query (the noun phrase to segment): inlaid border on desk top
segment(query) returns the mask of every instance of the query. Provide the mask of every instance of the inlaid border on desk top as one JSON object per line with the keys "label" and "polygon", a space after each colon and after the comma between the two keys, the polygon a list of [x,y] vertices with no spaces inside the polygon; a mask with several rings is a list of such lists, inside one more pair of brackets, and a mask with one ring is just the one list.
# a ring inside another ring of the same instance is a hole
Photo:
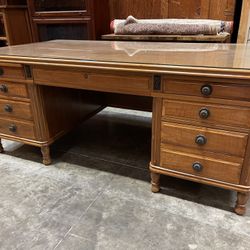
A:
{"label": "inlaid border on desk top", "polygon": [[243,69],[227,68],[203,67],[172,65],[158,65],[154,64],[126,63],[113,62],[101,61],[90,61],[62,59],[44,58],[29,57],[11,56],[0,56],[0,63],[13,63],[35,65],[66,67],[88,69],[106,70],[113,71],[135,72],[146,73],[169,74],[191,76],[201,76],[210,77],[229,78],[250,80],[250,70]]}

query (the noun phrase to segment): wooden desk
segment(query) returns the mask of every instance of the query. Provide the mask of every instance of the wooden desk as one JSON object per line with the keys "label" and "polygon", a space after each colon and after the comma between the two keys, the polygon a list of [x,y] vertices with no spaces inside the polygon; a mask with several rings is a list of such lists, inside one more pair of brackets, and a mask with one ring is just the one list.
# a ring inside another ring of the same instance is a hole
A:
{"label": "wooden desk", "polygon": [[49,145],[76,125],[109,105],[153,111],[152,132],[152,154],[150,168],[152,179],[152,192],[158,192],[160,187],[159,178],[162,174],[237,191],[238,195],[235,210],[236,214],[244,214],[250,190],[250,143],[249,139],[250,121],[250,46],[227,44],[208,44],[158,43],[86,41],[66,41],[62,40],[3,48],[0,49],[0,137],[41,147],[44,164],[50,164]]}

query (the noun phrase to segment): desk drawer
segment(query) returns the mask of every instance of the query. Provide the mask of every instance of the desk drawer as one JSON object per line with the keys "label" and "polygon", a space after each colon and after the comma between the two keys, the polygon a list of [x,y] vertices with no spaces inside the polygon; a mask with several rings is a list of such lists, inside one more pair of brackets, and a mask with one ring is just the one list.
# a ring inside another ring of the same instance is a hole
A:
{"label": "desk drawer", "polygon": [[0,133],[17,137],[25,138],[30,139],[35,139],[34,124],[30,122],[27,122],[15,121],[7,119],[2,119],[1,117],[0,122]]}
{"label": "desk drawer", "polygon": [[201,156],[164,149],[161,149],[161,156],[160,163],[161,167],[176,171],[193,175],[199,177],[207,178],[216,180],[235,184],[239,184],[241,172],[242,167],[240,163],[236,163],[224,161],[203,156]]}
{"label": "desk drawer", "polygon": [[8,100],[0,99],[0,113],[1,117],[3,115],[7,117],[21,118],[22,119],[28,120],[32,120],[32,116],[30,103],[21,102],[13,101]]}
{"label": "desk drawer", "polygon": [[175,145],[197,149],[202,151],[208,151],[226,154],[242,157],[244,157],[248,136],[247,134],[213,129],[191,126],[163,122],[162,127],[161,142],[163,143]]}
{"label": "desk drawer", "polygon": [[250,85],[238,85],[218,83],[195,82],[189,81],[174,80],[168,79],[164,79],[163,91],[168,94],[189,95],[204,97],[209,97],[227,99],[240,99],[240,100],[244,99],[249,100],[250,98]]}
{"label": "desk drawer", "polygon": [[18,64],[7,64],[1,65],[0,63],[0,79],[11,79],[24,80],[25,78],[24,70],[23,69],[22,65]]}
{"label": "desk drawer", "polygon": [[168,100],[165,99],[163,102],[163,109],[162,113],[163,119],[171,118],[184,119],[192,120],[197,121],[203,124],[209,123],[235,126],[239,127],[250,128],[250,108],[244,107],[228,106],[224,105],[203,103],[182,101]]}
{"label": "desk drawer", "polygon": [[42,85],[42,84],[46,85],[63,87],[76,88],[109,92],[130,94],[141,95],[151,95],[151,90],[150,86],[152,79],[151,77],[142,76],[124,75],[89,73],[81,71],[76,71],[56,69],[50,69],[38,67],[34,67],[33,71],[35,83]]}
{"label": "desk drawer", "polygon": [[28,98],[28,93],[26,84],[10,82],[5,82],[7,81],[0,80],[0,97],[15,97]]}

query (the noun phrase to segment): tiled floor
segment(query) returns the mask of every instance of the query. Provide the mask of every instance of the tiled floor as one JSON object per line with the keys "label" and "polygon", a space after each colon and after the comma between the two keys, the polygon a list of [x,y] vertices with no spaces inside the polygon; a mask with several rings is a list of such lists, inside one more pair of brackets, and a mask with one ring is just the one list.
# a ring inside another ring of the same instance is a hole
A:
{"label": "tiled floor", "polygon": [[163,188],[161,193],[153,194],[150,190],[148,167],[150,151],[151,118],[149,113],[133,112],[128,114],[123,111],[112,109],[107,109],[52,146],[53,165],[45,168],[41,163],[40,153],[38,148],[6,141],[3,142],[7,152],[0,157],[0,249],[65,249],[69,250],[114,249],[156,250],[179,249],[208,249],[231,250],[250,249],[250,203],[247,215],[243,218],[231,212],[235,201],[235,193],[212,187],[166,177],[162,177]]}

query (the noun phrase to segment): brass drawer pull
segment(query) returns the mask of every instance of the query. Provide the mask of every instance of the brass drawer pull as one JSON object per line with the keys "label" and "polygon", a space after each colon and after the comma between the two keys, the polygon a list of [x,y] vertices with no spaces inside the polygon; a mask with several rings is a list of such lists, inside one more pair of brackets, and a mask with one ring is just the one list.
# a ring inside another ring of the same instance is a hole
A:
{"label": "brass drawer pull", "polygon": [[200,146],[205,145],[207,141],[206,137],[202,135],[198,135],[195,140],[195,143]]}
{"label": "brass drawer pull", "polygon": [[17,130],[17,129],[16,125],[13,124],[9,126],[9,131],[13,132],[14,134]]}
{"label": "brass drawer pull", "polygon": [[203,168],[203,165],[201,163],[197,162],[195,162],[192,167],[193,167],[194,170],[198,172],[201,172]]}
{"label": "brass drawer pull", "polygon": [[0,87],[0,91],[4,93],[7,93],[8,92],[8,88],[5,84],[1,84]]}
{"label": "brass drawer pull", "polygon": [[205,96],[210,96],[212,94],[213,90],[212,86],[210,85],[203,85],[201,88],[201,93]]}
{"label": "brass drawer pull", "polygon": [[11,113],[13,110],[12,106],[8,104],[6,106],[5,104],[4,110],[7,112]]}
{"label": "brass drawer pull", "polygon": [[207,119],[210,115],[210,111],[206,108],[202,108],[199,112],[199,115],[201,119]]}

